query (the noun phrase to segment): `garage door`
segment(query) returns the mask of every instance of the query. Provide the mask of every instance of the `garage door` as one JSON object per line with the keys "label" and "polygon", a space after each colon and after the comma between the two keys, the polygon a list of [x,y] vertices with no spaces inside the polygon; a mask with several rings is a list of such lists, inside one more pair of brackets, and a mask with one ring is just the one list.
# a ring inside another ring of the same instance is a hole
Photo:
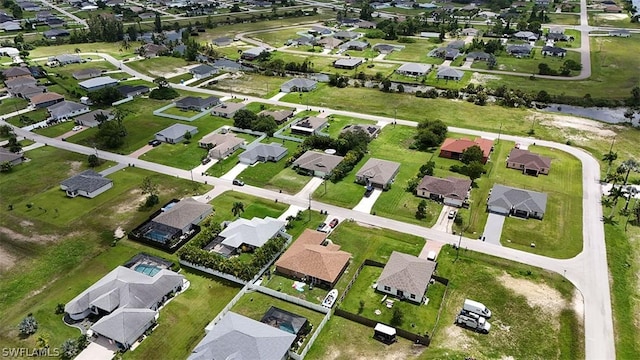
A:
{"label": "garage door", "polygon": [[508,214],[509,216],[509,210],[501,207],[493,206],[489,206],[488,208],[489,212],[490,212],[507,216]]}

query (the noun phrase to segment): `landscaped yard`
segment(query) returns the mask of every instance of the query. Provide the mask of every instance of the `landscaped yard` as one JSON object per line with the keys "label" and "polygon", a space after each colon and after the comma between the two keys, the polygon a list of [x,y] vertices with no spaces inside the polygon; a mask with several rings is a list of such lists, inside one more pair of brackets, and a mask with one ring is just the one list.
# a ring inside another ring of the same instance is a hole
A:
{"label": "landscaped yard", "polygon": [[362,119],[354,118],[338,115],[328,115],[329,122],[328,126],[322,132],[328,133],[332,138],[337,138],[345,126],[355,124],[371,124],[373,125],[377,123],[375,121]]}
{"label": "landscaped yard", "polygon": [[0,114],[6,114],[17,111],[23,109],[28,105],[28,101],[21,98],[8,98],[0,101]]}
{"label": "landscaped yard", "polygon": [[33,132],[51,138],[55,138],[68,132],[72,130],[72,129],[76,124],[72,121],[65,121],[67,122],[60,123],[44,128],[34,129]]}
{"label": "landscaped yard", "polygon": [[279,217],[288,207],[288,205],[260,198],[234,191],[228,191],[210,201],[214,208],[213,221],[221,223],[227,220],[232,220],[236,218],[231,212],[234,202],[242,202],[244,205],[244,211],[239,216],[248,219],[255,217],[263,218],[269,216],[275,218]]}
{"label": "landscaped yard", "polygon": [[318,287],[317,286],[312,289],[309,289],[309,285],[305,286],[303,292],[298,291],[293,285],[296,280],[280,275],[275,275],[274,271],[272,275],[268,279],[264,279],[261,285],[275,290],[316,304],[321,304],[323,300],[327,295],[328,291]]}

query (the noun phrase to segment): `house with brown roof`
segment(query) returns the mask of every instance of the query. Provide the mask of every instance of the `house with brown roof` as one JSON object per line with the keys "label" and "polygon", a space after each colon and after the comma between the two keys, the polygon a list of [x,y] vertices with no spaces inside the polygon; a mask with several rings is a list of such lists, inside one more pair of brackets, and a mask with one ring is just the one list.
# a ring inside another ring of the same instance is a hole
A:
{"label": "house with brown roof", "polygon": [[64,101],[64,96],[61,95],[54,92],[47,92],[32,96],[30,100],[32,106],[36,108],[43,108],[48,107],[57,103]]}
{"label": "house with brown roof", "polygon": [[425,294],[432,276],[437,266],[436,262],[423,259],[407,254],[393,251],[378,280],[376,290],[399,298],[402,300],[406,299],[415,303],[422,303],[425,299]]}
{"label": "house with brown roof", "polygon": [[217,116],[225,118],[232,118],[238,110],[242,109],[247,105],[243,103],[229,102],[224,102],[212,108],[211,113],[213,116]]}
{"label": "house with brown roof", "polygon": [[6,80],[10,80],[16,78],[26,76],[31,76],[31,74],[30,70],[26,67],[12,67],[1,72]]}
{"label": "house with brown roof", "polygon": [[311,135],[318,134],[328,123],[327,118],[323,118],[312,116],[301,119],[292,125],[291,126],[291,133],[295,134],[304,135]]}
{"label": "house with brown roof", "polygon": [[521,170],[523,174],[537,176],[540,174],[548,175],[551,164],[551,158],[542,156],[523,149],[514,148],[511,151],[507,159],[507,168],[516,169]]}
{"label": "house with brown roof", "polygon": [[102,74],[102,70],[94,68],[89,68],[85,69],[82,69],[73,73],[72,75],[74,79],[79,80],[84,80],[92,78],[101,76]]}
{"label": "house with brown roof", "polygon": [[337,167],[344,157],[310,150],[306,152],[293,162],[293,169],[306,174],[319,177],[328,177],[336,166]]}
{"label": "house with brown roof", "polygon": [[482,163],[486,164],[493,148],[493,141],[488,139],[480,138],[473,139],[473,141],[465,138],[455,139],[447,137],[441,147],[439,156],[441,157],[460,160],[464,151],[470,147],[475,146],[479,146],[483,153]]}
{"label": "house with brown roof", "polygon": [[400,164],[396,162],[374,158],[370,158],[356,174],[355,182],[361,184],[369,186],[370,185],[385,190],[389,189],[395,178],[399,170]]}
{"label": "house with brown roof", "polygon": [[289,119],[295,114],[292,110],[264,110],[260,112],[259,111],[258,115],[268,116],[272,116],[276,122],[279,125],[285,122]]}
{"label": "house with brown roof", "polygon": [[446,205],[460,207],[464,206],[468,198],[469,191],[471,187],[472,182],[468,179],[449,177],[445,179],[426,175],[423,178],[416,189],[416,196],[425,198],[444,203]]}
{"label": "house with brown roof", "polygon": [[232,133],[222,134],[218,133],[216,134],[211,134],[204,137],[199,141],[199,146],[204,148],[209,149],[209,157],[215,159],[222,159],[228,156],[237,150],[244,144],[245,140],[236,136]]}
{"label": "house with brown roof", "polygon": [[275,262],[276,271],[284,275],[297,279],[301,279],[307,283],[330,289],[333,287],[348,266],[351,255],[350,253],[340,250],[340,246],[326,241],[327,234],[322,232],[306,229],[281,257]]}

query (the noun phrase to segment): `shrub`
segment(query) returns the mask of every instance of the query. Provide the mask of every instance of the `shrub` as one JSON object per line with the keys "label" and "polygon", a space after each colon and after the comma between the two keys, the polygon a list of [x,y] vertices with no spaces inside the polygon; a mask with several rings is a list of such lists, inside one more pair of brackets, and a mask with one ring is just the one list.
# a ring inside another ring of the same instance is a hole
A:
{"label": "shrub", "polygon": [[19,331],[21,335],[31,335],[35,333],[37,331],[38,327],[38,323],[34,317],[30,314],[22,320],[19,325]]}
{"label": "shrub", "polygon": [[163,87],[161,88],[157,88],[151,91],[149,95],[150,99],[163,100],[170,100],[179,97],[179,93],[175,90],[173,88],[167,87]]}

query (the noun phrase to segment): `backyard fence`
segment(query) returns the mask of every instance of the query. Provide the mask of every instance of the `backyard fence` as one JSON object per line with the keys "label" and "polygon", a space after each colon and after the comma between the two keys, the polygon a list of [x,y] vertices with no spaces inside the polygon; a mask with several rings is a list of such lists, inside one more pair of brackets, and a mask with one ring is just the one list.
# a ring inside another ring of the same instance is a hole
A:
{"label": "backyard fence", "polygon": [[[371,328],[374,328],[377,324],[381,322],[348,312],[338,308],[334,312],[335,316],[336,315],[344,318],[361,324]],[[420,344],[427,346],[430,344],[430,340],[429,336],[422,336],[408,331],[400,328],[396,328],[388,324],[384,324],[395,329],[397,335],[401,337],[409,340],[415,343]]]}
{"label": "backyard fence", "polygon": [[112,103],[112,104],[110,105],[115,106],[132,101],[135,99],[131,96],[129,96],[125,98]]}
{"label": "backyard fence", "polygon": [[206,109],[195,115],[191,117],[187,117],[178,115],[168,114],[164,113],[165,110],[175,107],[175,102],[165,106],[159,109],[154,110],[153,113],[154,115],[167,118],[184,121],[193,121],[198,119],[210,113],[210,109]]}
{"label": "backyard fence", "polygon": [[329,313],[330,309],[290,295],[268,288],[258,285],[253,284],[249,284],[248,288],[265,294],[294,304],[299,305],[324,314]]}
{"label": "backyard fence", "polygon": [[331,317],[331,311],[328,311],[323,319],[319,324],[310,338],[308,342],[305,347],[300,354],[298,354],[292,351],[289,351],[289,355],[292,359],[297,360],[303,360],[309,351],[325,325]]}
{"label": "backyard fence", "polygon": [[225,273],[206,267],[182,260],[179,261],[181,265],[189,267],[214,276],[222,278],[245,286],[248,282],[234,276],[230,274]]}
{"label": "backyard fence", "polygon": [[248,286],[246,284],[234,297],[216,316],[205,328],[205,333],[208,333],[222,318],[239,300],[248,290]]}
{"label": "backyard fence", "polygon": [[362,269],[365,265],[368,266],[372,266],[382,268],[386,265],[385,264],[373,260],[367,259],[365,259],[365,260],[357,269],[349,283],[346,285],[345,289],[339,299],[338,304],[343,302],[343,301],[350,289],[357,279]]}

